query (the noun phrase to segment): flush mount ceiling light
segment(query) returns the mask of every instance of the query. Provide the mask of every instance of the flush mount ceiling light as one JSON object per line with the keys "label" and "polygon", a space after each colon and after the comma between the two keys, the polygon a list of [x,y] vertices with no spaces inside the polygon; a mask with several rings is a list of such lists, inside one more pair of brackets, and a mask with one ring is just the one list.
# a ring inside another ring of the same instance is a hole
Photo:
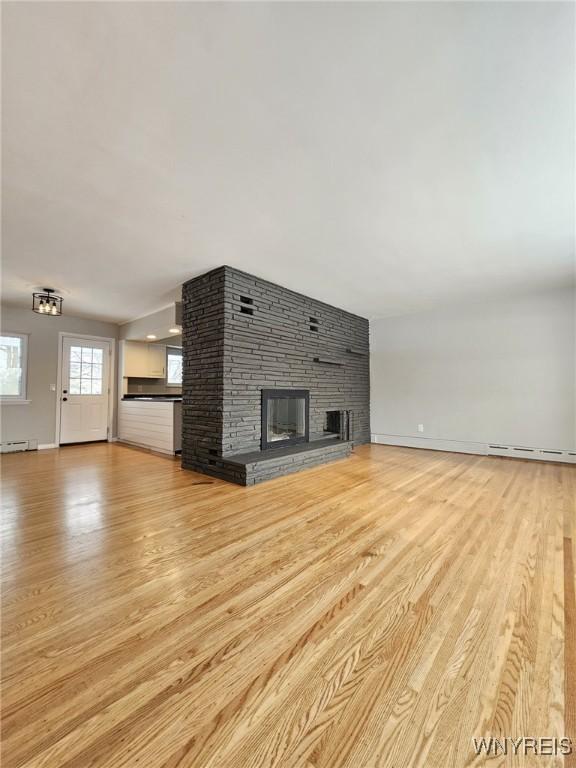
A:
{"label": "flush mount ceiling light", "polygon": [[169,333],[174,334],[179,334],[181,333],[181,329],[177,327],[173,327],[169,329]]}
{"label": "flush mount ceiling light", "polygon": [[62,313],[62,308],[63,298],[54,293],[55,289],[49,288],[44,288],[39,292],[33,292],[33,303],[32,310],[40,314],[52,316],[60,316]]}
{"label": "flush mount ceiling light", "polygon": [[154,340],[158,337],[157,336],[153,334],[149,334],[145,337],[150,340]]}

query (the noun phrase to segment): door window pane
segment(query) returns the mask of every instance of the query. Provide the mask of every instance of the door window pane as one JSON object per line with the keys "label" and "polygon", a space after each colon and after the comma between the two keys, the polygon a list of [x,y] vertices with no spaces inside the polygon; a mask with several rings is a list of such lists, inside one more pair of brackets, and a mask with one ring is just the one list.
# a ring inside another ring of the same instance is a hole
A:
{"label": "door window pane", "polygon": [[69,393],[72,395],[101,395],[103,391],[103,350],[98,348],[80,347],[70,347],[69,375]]}

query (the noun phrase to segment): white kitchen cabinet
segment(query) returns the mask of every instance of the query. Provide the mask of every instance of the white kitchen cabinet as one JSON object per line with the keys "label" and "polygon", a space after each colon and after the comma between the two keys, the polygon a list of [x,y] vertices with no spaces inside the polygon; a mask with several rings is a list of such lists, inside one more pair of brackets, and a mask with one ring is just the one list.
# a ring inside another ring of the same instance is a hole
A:
{"label": "white kitchen cabinet", "polygon": [[165,378],[166,370],[166,345],[150,344],[148,346],[148,364],[149,376],[157,378]]}
{"label": "white kitchen cabinet", "polygon": [[182,409],[181,402],[144,400],[121,400],[119,405],[118,426],[119,440],[156,451],[173,454],[181,449],[181,431]]}
{"label": "white kitchen cabinet", "polygon": [[148,378],[165,378],[166,370],[166,346],[159,344],[152,344],[130,341],[124,341],[124,366],[123,377]]}

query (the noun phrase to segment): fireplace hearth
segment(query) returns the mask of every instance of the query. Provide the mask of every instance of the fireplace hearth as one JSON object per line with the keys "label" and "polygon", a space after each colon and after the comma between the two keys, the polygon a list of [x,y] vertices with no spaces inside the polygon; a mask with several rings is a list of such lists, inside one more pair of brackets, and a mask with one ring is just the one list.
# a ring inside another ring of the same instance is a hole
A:
{"label": "fireplace hearth", "polygon": [[261,446],[262,450],[283,447],[309,441],[309,390],[273,389],[263,389],[262,393],[261,410]]}

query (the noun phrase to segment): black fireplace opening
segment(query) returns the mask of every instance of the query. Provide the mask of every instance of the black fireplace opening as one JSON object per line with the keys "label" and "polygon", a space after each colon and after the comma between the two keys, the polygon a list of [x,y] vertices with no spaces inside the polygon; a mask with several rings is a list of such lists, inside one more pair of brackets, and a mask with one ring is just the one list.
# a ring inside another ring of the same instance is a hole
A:
{"label": "black fireplace opening", "polygon": [[341,411],[337,410],[327,411],[326,416],[324,432],[330,435],[336,435],[340,436],[341,432]]}
{"label": "black fireplace opening", "polygon": [[273,389],[264,389],[262,393],[261,422],[262,432],[261,446],[262,450],[283,447],[303,442],[309,442],[309,390]]}
{"label": "black fireplace opening", "polygon": [[323,432],[325,437],[330,437],[342,439],[347,441],[351,439],[352,431],[352,412],[349,410],[331,410],[326,412]]}

